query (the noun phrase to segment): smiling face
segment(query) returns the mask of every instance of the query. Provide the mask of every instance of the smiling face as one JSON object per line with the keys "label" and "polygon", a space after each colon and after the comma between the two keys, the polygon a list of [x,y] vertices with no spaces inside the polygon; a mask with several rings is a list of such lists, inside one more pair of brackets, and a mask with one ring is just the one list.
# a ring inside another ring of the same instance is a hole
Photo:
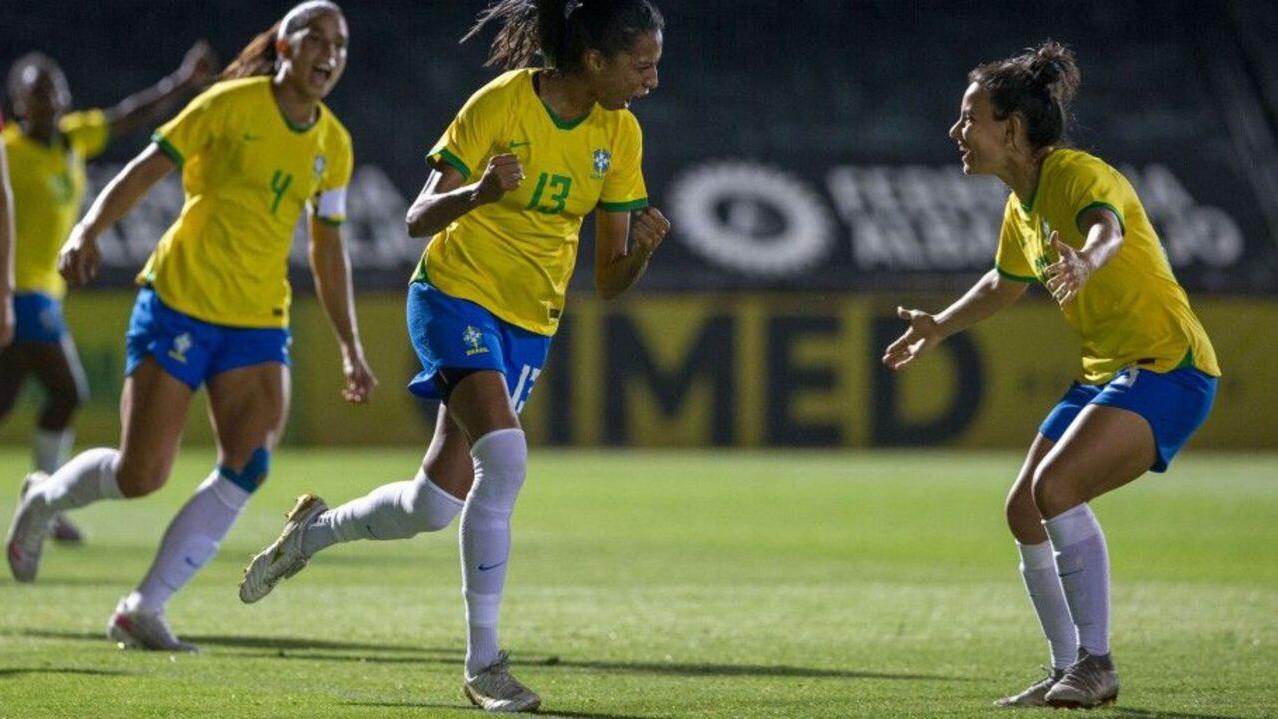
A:
{"label": "smiling face", "polygon": [[657,66],[661,58],[663,38],[660,30],[639,34],[629,48],[608,58],[596,50],[587,51],[585,64],[600,105],[609,110],[618,110],[628,107],[631,101],[645,96],[659,85]]}
{"label": "smiling face", "polygon": [[301,28],[280,41],[277,49],[283,61],[282,72],[285,80],[293,86],[305,97],[315,100],[323,99],[334,87],[343,73],[347,59],[348,32],[346,22],[342,15],[334,11],[327,11],[316,14]]}
{"label": "smiling face", "polygon": [[963,97],[958,121],[950,128],[949,135],[959,146],[964,173],[969,175],[982,174],[994,174],[1006,164],[1012,147],[1011,140],[1013,125],[1010,117],[999,121],[995,116],[989,93],[977,83],[970,83]]}

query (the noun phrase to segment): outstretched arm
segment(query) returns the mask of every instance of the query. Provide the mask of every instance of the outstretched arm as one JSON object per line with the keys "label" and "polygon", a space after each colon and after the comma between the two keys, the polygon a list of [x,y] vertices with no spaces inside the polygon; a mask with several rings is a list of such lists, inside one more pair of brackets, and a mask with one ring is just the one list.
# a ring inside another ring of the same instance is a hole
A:
{"label": "outstretched arm", "polygon": [[936,315],[898,307],[898,317],[911,323],[904,334],[887,347],[882,358],[883,363],[893,370],[902,369],[920,355],[930,350],[947,338],[983,320],[1016,302],[1026,291],[1028,283],[1007,279],[992,269],[973,286],[964,296]]}
{"label": "outstretched arm", "polygon": [[622,294],[635,284],[645,271],[649,261],[670,229],[670,222],[653,206],[634,213],[633,231],[631,224],[631,212],[612,212],[601,209],[596,211],[595,283],[598,294],[605,299],[612,299]]}
{"label": "outstretched arm", "polygon": [[1047,289],[1062,307],[1075,297],[1090,277],[1113,257],[1121,247],[1124,239],[1123,226],[1115,212],[1105,207],[1093,207],[1080,215],[1078,222],[1086,237],[1084,245],[1080,250],[1076,250],[1061,241],[1057,232],[1053,231],[1049,240],[1061,258],[1044,269]]}
{"label": "outstretched arm", "polygon": [[200,39],[186,54],[178,70],[161,80],[153,86],[129,96],[105,111],[111,137],[124,135],[153,123],[165,114],[172,103],[188,91],[198,90],[213,77],[216,67],[216,57],[208,43]]}
{"label": "outstretched arm", "polygon": [[345,379],[342,395],[348,402],[361,403],[368,399],[378,383],[366,361],[357,326],[349,259],[343,241],[340,228],[312,216],[309,251],[311,266],[317,293],[340,345]]}
{"label": "outstretched arm", "polygon": [[75,226],[59,254],[58,271],[73,283],[83,285],[96,275],[100,259],[97,243],[98,236],[125,215],[145,194],[151,187],[175,168],[173,161],[153,142],[137,156],[104,188],[80,222]]}

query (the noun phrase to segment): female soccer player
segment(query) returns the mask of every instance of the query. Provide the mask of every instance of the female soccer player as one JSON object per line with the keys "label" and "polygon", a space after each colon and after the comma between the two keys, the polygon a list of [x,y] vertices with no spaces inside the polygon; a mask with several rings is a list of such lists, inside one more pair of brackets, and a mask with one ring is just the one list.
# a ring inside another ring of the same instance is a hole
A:
{"label": "female soccer player", "polygon": [[169,475],[193,392],[206,383],[218,449],[218,465],[168,526],[154,563],[137,589],[122,600],[108,623],[107,635],[122,645],[173,651],[194,649],[174,636],[163,615],[166,602],[211,558],[250,496],[267,476],[271,449],[279,438],[288,402],[288,310],[291,296],[285,268],[293,230],[305,207],[312,206],[311,260],[318,292],[342,347],[346,400],[362,402],[375,387],[357,333],[348,263],[339,229],[353,160],[348,133],[322,101],[341,76],[346,61],[347,25],[338,6],[322,0],[297,5],[274,27],[256,38],[222,75],[225,79],[198,97],[153,136],[154,141],[111,182],[73,232],[58,260],[63,275],[80,284],[92,278],[99,262],[96,238],[174,167],[181,167],[186,198],[180,217],[162,239],[138,278],[142,285],[127,334],[127,376],[121,400],[122,434],[120,449],[98,448],[79,454],[50,477],[34,476],[18,507],[8,540],[8,560],[16,580],[33,581],[47,524],[53,514],[104,499],[143,496],[161,487]]}
{"label": "female soccer player", "polygon": [[897,371],[953,334],[1013,304],[1035,280],[1043,283],[1083,342],[1082,374],[1043,422],[1006,502],[1006,518],[1020,550],[1022,575],[1052,652],[1053,670],[1022,693],[999,700],[997,705],[1093,707],[1116,700],[1119,686],[1109,647],[1109,565],[1104,535],[1087,502],[1128,483],[1150,470],[1161,473],[1206,417],[1214,399],[1219,372],[1213,348],[1171,270],[1159,240],[1132,186],[1119,172],[1092,155],[1063,146],[1067,107],[1081,80],[1072,52],[1051,41],[1025,54],[979,66],[970,73],[959,119],[948,133],[961,150],[964,174],[994,174],[1010,188],[994,267],[961,298],[939,314],[897,309],[910,328],[886,349],[883,362]]}
{"label": "female soccer player", "polygon": [[[72,414],[87,396],[88,386],[70,335],[65,328],[61,305],[66,285],[57,272],[57,254],[75,222],[85,192],[85,161],[103,152],[110,139],[151,124],[181,95],[204,86],[212,75],[215,63],[210,46],[201,40],[188,51],[179,69],[152,87],[124,99],[113,108],[67,113],[71,98],[65,76],[55,61],[40,53],[29,53],[15,62],[9,73],[8,91],[19,119],[2,132],[3,143],[14,161],[13,185],[16,214],[14,304],[17,312],[14,344],[0,353],[0,420],[10,412],[28,375],[33,375],[45,389],[47,400],[38,417],[33,443],[36,470],[51,473],[65,462],[73,445]],[[55,516],[52,534],[56,540],[75,543],[83,539],[78,529],[61,515]]]}
{"label": "female soccer player", "polygon": [[[7,347],[12,340],[15,321],[13,311],[13,238],[15,233],[12,208],[13,204],[12,191],[9,179],[7,156],[3,143],[0,141],[0,349]],[[0,130],[4,129],[4,116],[0,111]]]}
{"label": "female soccer player", "polygon": [[[503,0],[490,5],[466,37],[472,37],[491,21],[502,21],[489,61],[518,69],[504,73],[473,95],[426,157],[433,171],[406,218],[411,236],[433,235],[410,285],[407,311],[410,335],[424,368],[408,386],[414,394],[442,399],[434,436],[415,478],[379,487],[367,496],[329,510],[319,498],[306,494],[295,506],[279,539],[252,560],[240,588],[245,602],[261,600],[279,580],[300,571],[311,556],[332,544],[360,539],[396,539],[445,528],[459,512],[463,589],[469,630],[463,690],[474,704],[491,711],[533,710],[541,700],[509,674],[505,653],[498,650],[497,625],[511,540],[510,519],[525,473],[527,446],[518,416],[541,369],[563,308],[583,216],[594,210],[597,224],[595,283],[600,295],[611,299],[636,283],[670,227],[659,211],[649,206],[641,168],[641,132],[627,104],[657,87],[664,20],[649,0],[594,2]],[[537,51],[545,58],[544,69],[526,68]]]}

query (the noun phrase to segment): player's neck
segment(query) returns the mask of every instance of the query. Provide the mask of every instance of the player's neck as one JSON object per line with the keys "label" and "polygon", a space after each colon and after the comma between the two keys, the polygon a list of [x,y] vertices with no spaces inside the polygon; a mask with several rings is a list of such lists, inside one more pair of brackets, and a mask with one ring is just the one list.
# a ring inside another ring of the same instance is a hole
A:
{"label": "player's neck", "polygon": [[54,146],[58,139],[56,122],[47,123],[34,123],[28,120],[21,120],[20,124],[23,134],[28,138],[46,146]]}
{"label": "player's neck", "polygon": [[585,81],[577,77],[552,70],[539,72],[538,93],[539,97],[557,116],[566,120],[573,120],[589,114],[597,99]]}
{"label": "player's neck", "polygon": [[286,120],[294,127],[308,127],[316,121],[318,109],[318,101],[303,94],[294,85],[277,77],[271,83],[272,94],[279,109]]}
{"label": "player's neck", "polygon": [[1012,157],[1004,169],[996,174],[1013,192],[1022,205],[1031,205],[1035,197],[1040,178],[1042,163],[1054,148],[1046,147],[1028,155]]}

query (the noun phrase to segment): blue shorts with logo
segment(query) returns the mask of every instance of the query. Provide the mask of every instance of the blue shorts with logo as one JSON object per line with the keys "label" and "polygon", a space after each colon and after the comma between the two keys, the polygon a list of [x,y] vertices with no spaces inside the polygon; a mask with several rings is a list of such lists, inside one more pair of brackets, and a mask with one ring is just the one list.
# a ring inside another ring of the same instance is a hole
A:
{"label": "blue shorts with logo", "polygon": [[407,303],[407,317],[410,339],[424,369],[409,382],[408,388],[411,393],[425,398],[446,399],[437,375],[443,370],[495,370],[504,374],[509,395],[517,412],[522,410],[545,363],[552,337],[528,331],[498,318],[479,304],[448,295],[426,282],[418,281],[410,284]]}
{"label": "blue shorts with logo", "polygon": [[14,293],[13,299],[15,318],[14,340],[30,342],[60,342],[66,330],[60,301],[46,294],[37,292]]}
{"label": "blue shorts with logo", "polygon": [[1073,384],[1039,427],[1041,434],[1054,442],[1059,441],[1084,407],[1090,404],[1118,407],[1135,412],[1147,420],[1153,432],[1158,455],[1151,471],[1164,472],[1173,458],[1207,417],[1214,401],[1218,379],[1191,366],[1163,373],[1135,368],[1123,368],[1107,383],[1100,385]]}
{"label": "blue shorts with logo", "polygon": [[233,369],[269,362],[290,364],[289,349],[291,338],[288,330],[281,328],[241,328],[214,324],[202,321],[166,306],[151,287],[144,287],[139,293],[133,309],[126,337],[126,376],[130,376],[147,356],[151,357],[168,373],[195,390],[208,378]]}

